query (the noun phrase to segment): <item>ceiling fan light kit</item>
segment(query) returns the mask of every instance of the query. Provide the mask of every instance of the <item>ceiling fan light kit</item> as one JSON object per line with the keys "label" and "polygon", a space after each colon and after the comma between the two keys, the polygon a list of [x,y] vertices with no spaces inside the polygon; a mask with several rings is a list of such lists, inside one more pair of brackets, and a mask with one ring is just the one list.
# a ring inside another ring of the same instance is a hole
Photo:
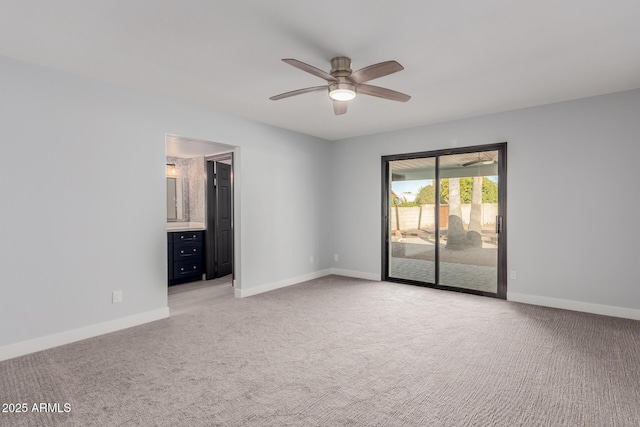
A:
{"label": "ceiling fan light kit", "polygon": [[350,101],[356,97],[356,86],[350,83],[335,83],[330,85],[329,86],[329,97],[334,100],[339,101]]}
{"label": "ceiling fan light kit", "polygon": [[273,96],[270,100],[278,100],[301,94],[320,91],[328,89],[329,98],[333,100],[334,111],[335,115],[345,114],[347,110],[347,102],[354,99],[358,93],[401,102],[407,102],[411,97],[405,94],[381,87],[364,84],[365,82],[375,79],[400,71],[404,69],[397,61],[387,61],[366,67],[355,72],[351,71],[351,58],[341,56],[331,59],[331,72],[327,73],[315,67],[294,59],[282,59],[282,61],[297,68],[328,81],[328,85],[305,88]]}

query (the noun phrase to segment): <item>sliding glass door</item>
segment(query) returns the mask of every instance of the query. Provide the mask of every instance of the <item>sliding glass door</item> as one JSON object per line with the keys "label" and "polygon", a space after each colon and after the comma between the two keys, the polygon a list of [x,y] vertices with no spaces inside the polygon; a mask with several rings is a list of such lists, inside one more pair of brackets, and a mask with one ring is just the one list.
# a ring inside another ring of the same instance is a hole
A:
{"label": "sliding glass door", "polygon": [[495,145],[383,157],[383,223],[383,279],[506,298],[506,233],[505,211],[506,181],[506,144]]}

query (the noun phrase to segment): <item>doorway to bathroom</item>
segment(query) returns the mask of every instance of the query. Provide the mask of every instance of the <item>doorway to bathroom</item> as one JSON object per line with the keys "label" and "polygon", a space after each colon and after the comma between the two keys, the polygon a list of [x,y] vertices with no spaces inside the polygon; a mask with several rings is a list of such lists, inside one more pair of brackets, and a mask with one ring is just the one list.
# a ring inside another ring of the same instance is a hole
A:
{"label": "doorway to bathroom", "polygon": [[166,135],[167,188],[167,275],[171,293],[181,290],[212,285],[227,284],[232,287],[234,283],[234,154],[237,148],[229,145],[172,135]]}

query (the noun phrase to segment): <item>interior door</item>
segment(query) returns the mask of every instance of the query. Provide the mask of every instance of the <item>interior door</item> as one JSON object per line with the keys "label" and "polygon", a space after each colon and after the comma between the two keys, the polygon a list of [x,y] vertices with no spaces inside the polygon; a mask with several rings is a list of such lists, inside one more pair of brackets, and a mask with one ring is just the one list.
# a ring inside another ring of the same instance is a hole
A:
{"label": "interior door", "polygon": [[506,143],[483,146],[383,157],[383,184],[386,195],[383,201],[383,279],[497,297],[506,299]]}
{"label": "interior door", "polygon": [[232,165],[217,161],[207,161],[207,248],[206,279],[209,280],[231,274],[233,270],[233,236],[232,203],[233,184],[232,179]]}
{"label": "interior door", "polygon": [[232,194],[231,165],[219,162],[215,162],[216,166],[216,177],[217,181],[216,190],[216,238],[215,245],[217,269],[217,277],[221,277],[232,273],[233,236],[232,229]]}

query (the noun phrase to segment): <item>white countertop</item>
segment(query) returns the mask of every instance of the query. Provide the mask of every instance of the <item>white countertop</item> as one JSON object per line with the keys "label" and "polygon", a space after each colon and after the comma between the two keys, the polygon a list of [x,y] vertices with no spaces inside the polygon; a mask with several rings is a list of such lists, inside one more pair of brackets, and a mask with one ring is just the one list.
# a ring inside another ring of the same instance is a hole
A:
{"label": "white countertop", "polygon": [[170,232],[198,231],[206,230],[204,223],[194,222],[167,222],[167,231]]}

